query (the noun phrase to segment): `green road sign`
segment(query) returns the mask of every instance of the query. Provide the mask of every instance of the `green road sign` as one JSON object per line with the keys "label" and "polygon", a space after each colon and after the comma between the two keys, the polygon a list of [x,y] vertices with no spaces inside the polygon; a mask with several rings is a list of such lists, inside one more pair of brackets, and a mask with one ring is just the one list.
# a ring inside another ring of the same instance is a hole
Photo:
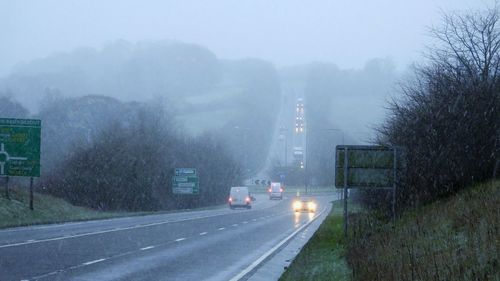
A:
{"label": "green road sign", "polygon": [[0,118],[0,176],[15,176],[40,177],[40,153],[41,131],[41,121],[32,119],[18,119]]}
{"label": "green road sign", "polygon": [[175,168],[175,174],[172,178],[172,192],[175,194],[199,194],[199,179],[196,172],[196,169],[192,168]]}
{"label": "green road sign", "polygon": [[[395,161],[393,148],[377,146],[356,146],[337,146],[336,153],[336,163],[335,184],[337,188],[343,188],[345,183],[344,180],[344,172],[347,168],[348,173],[347,184],[348,188],[369,188],[371,187],[384,188],[393,186]],[[345,167],[345,152],[347,148],[347,167]]]}
{"label": "green road sign", "polygon": [[197,173],[195,168],[176,168],[175,171],[175,176],[186,176],[191,175],[195,176]]}

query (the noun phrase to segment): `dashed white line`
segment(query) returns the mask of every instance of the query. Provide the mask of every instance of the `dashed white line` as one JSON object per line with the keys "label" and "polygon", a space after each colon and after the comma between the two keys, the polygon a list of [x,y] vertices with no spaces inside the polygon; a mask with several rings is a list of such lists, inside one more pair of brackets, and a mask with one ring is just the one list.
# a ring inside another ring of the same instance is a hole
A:
{"label": "dashed white line", "polygon": [[104,259],[99,259],[83,263],[82,265],[86,266],[89,265],[101,262],[107,259],[102,258]]}
{"label": "dashed white line", "polygon": [[207,234],[207,232],[202,232],[198,235],[202,236]]}
{"label": "dashed white line", "polygon": [[222,227],[217,230],[224,230],[226,228]]}
{"label": "dashed white line", "polygon": [[234,224],[231,226],[236,227],[238,226],[238,224]]}
{"label": "dashed white line", "polygon": [[252,221],[257,221],[257,219],[252,219]]}
{"label": "dashed white line", "polygon": [[187,239],[185,238],[178,238],[180,239],[176,239],[175,242],[179,242]]}
{"label": "dashed white line", "polygon": [[244,221],[243,224],[247,224],[248,222],[249,221]]}
{"label": "dashed white line", "polygon": [[28,244],[39,243],[68,239],[88,236],[120,231],[128,230],[132,229],[143,228],[160,225],[194,220],[214,217],[219,216],[228,215],[223,213],[224,214],[219,214],[202,216],[194,218],[183,218],[175,220],[169,220],[150,223],[140,225],[136,225],[111,229],[85,233],[79,234],[69,235],[67,234],[62,236],[31,241],[21,242],[17,243],[0,245],[0,248],[14,247]]}
{"label": "dashed white line", "polygon": [[149,247],[144,247],[139,250],[143,250],[141,251],[152,249],[156,247],[154,246],[147,246]]}

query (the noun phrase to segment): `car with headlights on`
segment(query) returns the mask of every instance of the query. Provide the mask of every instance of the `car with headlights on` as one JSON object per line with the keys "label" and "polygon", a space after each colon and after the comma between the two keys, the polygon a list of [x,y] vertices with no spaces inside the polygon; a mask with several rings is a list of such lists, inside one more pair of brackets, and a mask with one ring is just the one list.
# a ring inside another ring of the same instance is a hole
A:
{"label": "car with headlights on", "polygon": [[293,202],[293,210],[296,212],[310,212],[314,213],[317,209],[317,204],[315,199],[311,197],[296,197]]}

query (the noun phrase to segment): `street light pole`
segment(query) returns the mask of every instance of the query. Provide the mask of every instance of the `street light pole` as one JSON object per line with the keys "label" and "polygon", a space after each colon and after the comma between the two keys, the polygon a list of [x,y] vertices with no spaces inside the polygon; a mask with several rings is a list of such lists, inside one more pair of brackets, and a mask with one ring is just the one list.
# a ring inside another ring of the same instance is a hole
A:
{"label": "street light pole", "polygon": [[285,179],[287,175],[288,177],[288,172],[287,153],[287,145],[288,135],[287,137],[288,132],[288,128],[281,126],[280,129],[280,136],[283,136],[284,138],[284,172],[283,170],[279,173],[284,173],[284,177],[282,178],[280,174],[280,178],[281,180],[283,185],[285,185]]}
{"label": "street light pole", "polygon": [[288,132],[288,128],[284,127],[280,127],[280,136],[281,134],[284,138],[284,145],[285,143],[284,150],[284,158],[285,168],[287,165],[287,145],[288,135],[287,137]]}
{"label": "street light pole", "polygon": [[[308,150],[309,140],[308,136],[309,132],[311,129],[306,126],[305,131],[305,139],[306,143],[305,148],[305,156],[306,154],[305,163],[305,191],[307,195],[308,193],[308,180],[309,182],[308,175],[308,165],[309,159]],[[324,129],[314,129],[314,131],[340,131],[342,134],[342,144],[345,145],[344,132],[342,129],[332,128],[326,128]]]}
{"label": "street light pole", "polygon": [[247,138],[247,130],[249,130],[248,128],[244,128],[237,126],[233,127],[238,130],[242,130],[243,132],[243,164],[244,168],[245,176],[247,176],[248,166],[247,153],[248,155]]}

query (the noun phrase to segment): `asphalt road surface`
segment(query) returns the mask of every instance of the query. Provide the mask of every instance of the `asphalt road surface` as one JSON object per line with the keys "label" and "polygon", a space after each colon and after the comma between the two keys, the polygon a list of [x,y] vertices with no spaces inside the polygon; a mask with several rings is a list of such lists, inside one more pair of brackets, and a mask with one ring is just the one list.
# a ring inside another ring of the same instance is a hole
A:
{"label": "asphalt road surface", "polygon": [[287,239],[298,233],[319,214],[322,220],[336,197],[332,195],[317,196],[318,210],[316,215],[305,213],[295,214],[291,208],[291,199],[288,195],[282,200],[271,201],[262,193],[257,198],[252,209],[230,210],[226,207],[210,210],[155,215],[53,225],[26,227],[0,230],[0,280],[244,280],[249,277],[286,243]]}

